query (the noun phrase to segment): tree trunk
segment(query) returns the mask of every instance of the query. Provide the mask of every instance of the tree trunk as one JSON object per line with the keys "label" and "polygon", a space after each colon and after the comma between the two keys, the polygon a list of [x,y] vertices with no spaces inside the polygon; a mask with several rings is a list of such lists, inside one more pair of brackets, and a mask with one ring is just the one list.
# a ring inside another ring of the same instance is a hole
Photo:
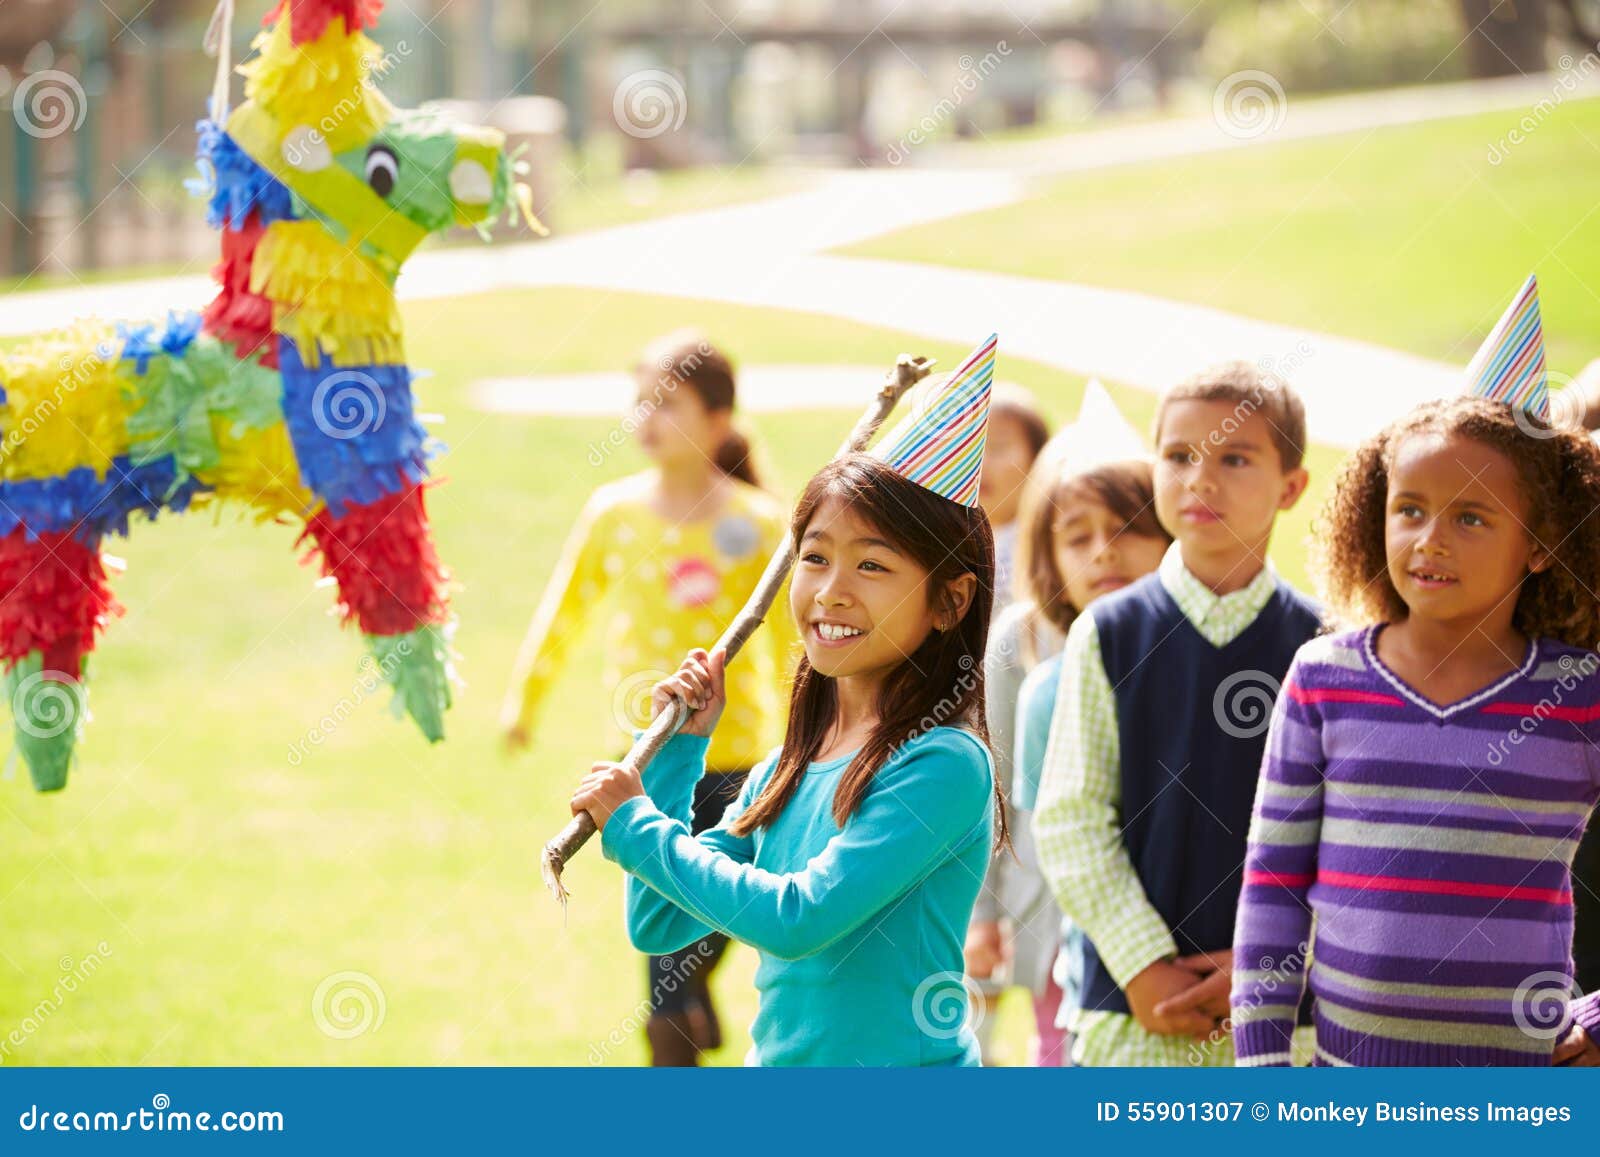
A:
{"label": "tree trunk", "polygon": [[1463,48],[1468,54],[1469,73],[1475,77],[1491,77],[1543,71],[1548,67],[1546,52],[1549,24],[1547,0],[1460,0],[1467,36]]}

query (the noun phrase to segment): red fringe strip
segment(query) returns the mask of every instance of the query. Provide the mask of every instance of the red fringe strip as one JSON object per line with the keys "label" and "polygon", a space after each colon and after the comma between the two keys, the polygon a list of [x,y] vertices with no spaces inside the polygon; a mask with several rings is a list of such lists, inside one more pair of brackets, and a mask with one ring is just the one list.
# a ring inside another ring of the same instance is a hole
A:
{"label": "red fringe strip", "polygon": [[264,19],[263,26],[271,26],[280,18],[285,8],[289,10],[291,22],[291,40],[296,45],[320,39],[330,20],[342,16],[347,34],[375,26],[382,8],[383,0],[280,0]]}
{"label": "red fringe strip", "polygon": [[[333,517],[325,506],[311,517],[299,541],[311,538],[322,555],[322,573],[336,578],[344,622],[353,619],[366,634],[393,635],[408,633],[424,623],[442,623],[447,617],[446,587],[450,576],[439,560],[432,541],[423,500],[423,486],[417,484],[370,505],[350,504],[342,516]],[[302,561],[310,562],[315,555],[309,550]]]}
{"label": "red fringe strip", "polygon": [[123,611],[112,595],[96,542],[93,546],[80,541],[67,532],[45,532],[30,541],[26,529],[20,528],[0,539],[0,657],[7,669],[35,649],[43,651],[44,669],[62,671],[77,678],[82,656],[93,650],[96,632],[104,629],[111,618]]}
{"label": "red fringe strip", "polygon": [[255,249],[266,229],[252,210],[242,229],[235,231],[225,227],[220,231],[222,259],[213,267],[212,276],[222,287],[204,312],[203,329],[223,343],[234,343],[237,357],[243,361],[258,350],[262,351],[261,364],[272,369],[278,369],[278,350],[272,329],[273,313],[271,302],[263,296],[250,292],[249,283]]}

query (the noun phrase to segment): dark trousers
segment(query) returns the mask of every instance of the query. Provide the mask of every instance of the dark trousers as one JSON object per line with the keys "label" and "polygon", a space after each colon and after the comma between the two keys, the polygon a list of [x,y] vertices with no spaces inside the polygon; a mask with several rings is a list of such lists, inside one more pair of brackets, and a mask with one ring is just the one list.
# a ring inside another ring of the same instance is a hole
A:
{"label": "dark trousers", "polygon": [[[709,976],[726,950],[728,938],[720,933],[710,933],[675,954],[647,957],[647,980],[652,1011],[654,1015],[681,1015],[698,1006],[710,1013]],[[727,808],[737,797],[747,775],[747,771],[709,772],[696,784],[693,803],[691,831],[698,834],[717,825]]]}

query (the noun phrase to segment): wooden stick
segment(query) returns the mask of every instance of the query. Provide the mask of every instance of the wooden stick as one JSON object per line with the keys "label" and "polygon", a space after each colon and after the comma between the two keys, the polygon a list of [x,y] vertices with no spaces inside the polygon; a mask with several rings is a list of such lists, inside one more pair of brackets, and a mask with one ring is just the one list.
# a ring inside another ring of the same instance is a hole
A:
{"label": "wooden stick", "polygon": [[[834,457],[863,450],[903,395],[932,371],[934,360],[902,354]],[[724,649],[729,664],[764,620],[791,569],[794,558],[794,546],[786,534],[746,604],[715,645]],[[558,835],[544,846],[540,868],[546,886],[565,907],[569,895],[561,880],[563,868],[598,829],[588,811],[575,816]],[[686,704],[677,698],[655,718],[623,759],[623,765],[642,773],[690,714]]]}

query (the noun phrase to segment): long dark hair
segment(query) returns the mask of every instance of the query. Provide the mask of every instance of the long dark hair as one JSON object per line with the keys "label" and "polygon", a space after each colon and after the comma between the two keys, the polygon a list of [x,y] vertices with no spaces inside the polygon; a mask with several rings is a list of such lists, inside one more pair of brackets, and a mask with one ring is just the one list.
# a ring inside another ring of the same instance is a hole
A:
{"label": "long dark hair", "polygon": [[[736,402],[735,371],[730,359],[697,330],[687,329],[674,332],[652,342],[642,354],[639,369],[648,371],[659,381],[688,385],[707,410],[713,412],[734,410]],[[713,454],[713,462],[721,472],[755,487],[762,486],[749,439],[737,429],[732,428]]]}
{"label": "long dark hair", "polygon": [[[841,500],[907,557],[929,571],[927,590],[931,610],[953,613],[949,585],[965,573],[976,577],[976,589],[963,617],[948,631],[935,630],[882,682],[878,703],[879,722],[843,774],[834,797],[832,816],[841,828],[861,805],[876,772],[901,745],[938,725],[962,726],[989,744],[985,704],[983,662],[993,602],[994,550],[992,531],[984,511],[944,499],[899,474],[874,457],[863,453],[836,458],[812,479],[796,505],[790,535],[797,548],[820,504],[833,497]],[[815,760],[838,713],[835,680],[817,673],[802,654],[794,677],[786,733],[778,763],[751,805],[731,826],[735,834],[746,835],[775,821],[793,797],[809,764]],[[996,781],[997,844],[1008,840],[1004,800]]]}

